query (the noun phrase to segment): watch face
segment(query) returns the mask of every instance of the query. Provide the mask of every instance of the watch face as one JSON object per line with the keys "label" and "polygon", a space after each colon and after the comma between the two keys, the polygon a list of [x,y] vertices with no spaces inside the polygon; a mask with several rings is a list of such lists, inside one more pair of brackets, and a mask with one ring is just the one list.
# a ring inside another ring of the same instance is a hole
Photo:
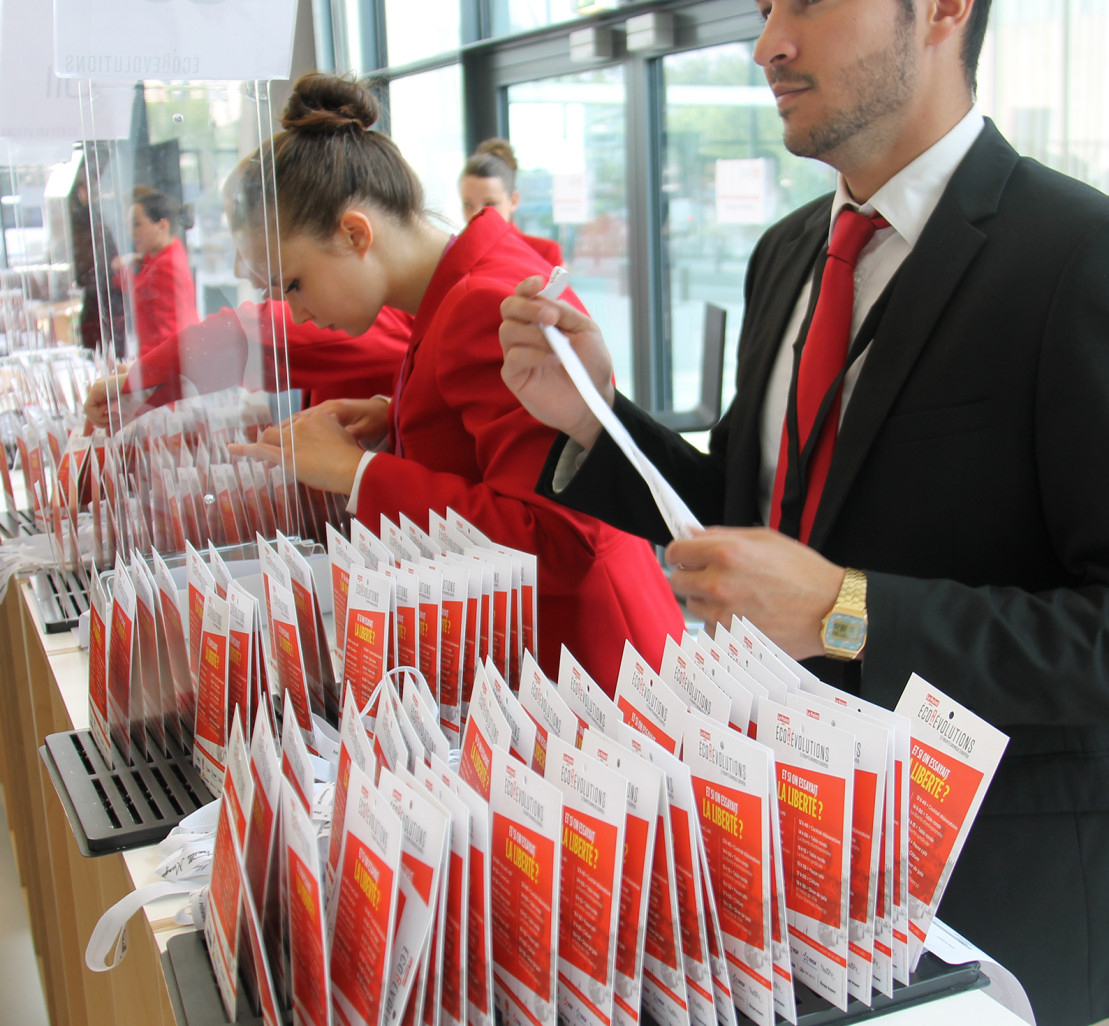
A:
{"label": "watch face", "polygon": [[866,640],[867,622],[863,617],[841,612],[833,612],[828,617],[824,626],[823,641],[827,655],[853,656],[860,652]]}

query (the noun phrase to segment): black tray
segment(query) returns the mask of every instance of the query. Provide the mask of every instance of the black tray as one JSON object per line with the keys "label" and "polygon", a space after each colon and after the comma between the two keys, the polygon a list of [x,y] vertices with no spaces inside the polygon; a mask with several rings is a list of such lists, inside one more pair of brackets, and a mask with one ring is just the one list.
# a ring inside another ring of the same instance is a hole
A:
{"label": "black tray", "polygon": [[[170,998],[179,1026],[227,1026],[227,1020],[202,932],[192,931],[171,936],[161,957]],[[253,1016],[244,997],[242,985],[240,981],[235,1023],[241,1026],[262,1026],[262,1016]],[[291,1016],[287,1012],[283,1017],[285,1024],[291,1023]]]}
{"label": "black tray", "polygon": [[39,751],[64,808],[82,855],[93,856],[117,852],[158,842],[187,815],[214,799],[187,756],[171,738],[169,756],[153,751],[144,761],[140,755],[131,767],[114,750],[116,769],[108,769],[88,729],[48,735]]}
{"label": "black tray", "polygon": [[28,579],[46,634],[60,633],[75,628],[81,614],[89,609],[89,600],[86,585],[75,572],[54,569],[33,574]]}

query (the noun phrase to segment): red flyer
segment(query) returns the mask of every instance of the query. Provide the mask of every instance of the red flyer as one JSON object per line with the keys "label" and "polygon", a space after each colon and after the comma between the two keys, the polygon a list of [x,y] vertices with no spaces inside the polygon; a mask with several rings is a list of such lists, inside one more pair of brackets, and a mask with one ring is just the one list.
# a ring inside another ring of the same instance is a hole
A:
{"label": "red flyer", "polygon": [[89,573],[89,716],[91,734],[106,765],[110,768],[115,767],[109,732],[108,685],[108,674],[109,622],[113,612],[113,605],[107,594],[94,566]]}
{"label": "red flyer", "polygon": [[491,840],[490,811],[487,799],[450,770],[442,774],[459,798],[466,804],[471,816],[469,878],[469,900],[466,929],[466,1026],[491,1026],[494,1020],[491,886]]}
{"label": "red flyer", "polygon": [[650,736],[668,751],[676,755],[679,751],[688,713],[685,699],[665,684],[633,647],[629,640],[625,642],[614,700],[624,721],[640,732]]}
{"label": "red flyer", "polygon": [[746,733],[749,720],[749,695],[745,710],[741,702],[737,707],[733,718],[733,698],[688,656],[673,637],[667,636],[664,643],[664,653],[658,674],[664,683],[681,696],[690,708],[711,720],[726,725],[730,723],[737,730]]}
{"label": "red flyer", "polygon": [[228,687],[230,612],[228,603],[210,590],[204,597],[204,613],[200,635],[200,665],[198,683],[197,716],[194,739],[193,762],[204,783],[213,794],[218,793],[224,775],[228,729]]}
{"label": "red flyer", "polygon": [[278,551],[289,570],[295,606],[305,678],[312,711],[334,723],[338,721],[339,709],[338,685],[331,659],[328,641],[324,627],[314,576],[309,561],[287,537],[278,534]]}
{"label": "red flyer", "polygon": [[510,725],[494,694],[483,667],[478,663],[468,716],[463,732],[459,770],[462,780],[489,802],[491,791],[491,772],[494,750],[501,749],[508,755],[511,742],[511,730]]}
{"label": "red flyer", "polygon": [[307,743],[313,740],[312,714],[301,649],[301,637],[292,593],[272,577],[268,587],[268,607],[279,701],[288,695],[296,721]]}
{"label": "red flyer", "polygon": [[[422,1001],[424,990],[414,987],[421,963],[426,967],[433,924],[437,916],[441,874],[449,848],[449,814],[426,790],[403,779],[399,775],[382,769],[378,788],[401,820],[402,830],[398,909],[390,974],[386,995],[383,1026],[399,1026],[410,1000]],[[421,1008],[414,1008],[414,1019],[419,1020]]]}
{"label": "red flyer", "polygon": [[342,663],[344,684],[354,689],[357,705],[362,709],[385,674],[390,658],[390,651],[388,623],[394,598],[394,582],[390,577],[369,568],[352,566],[349,573]]}
{"label": "red flyer", "polygon": [[588,675],[565,645],[560,650],[560,662],[557,684],[558,692],[578,719],[578,742],[586,728],[594,728],[609,736],[615,736],[616,724],[622,722],[621,714],[615,703],[603,689]]}
{"label": "red flyer", "polygon": [[681,642],[681,649],[698,667],[731,695],[739,694],[737,700],[741,706],[746,703],[744,693],[750,696],[750,717],[746,732],[750,737],[757,737],[758,700],[769,697],[770,691],[746,671],[737,660],[732,658],[726,649],[714,643],[705,646],[698,642],[704,632],[700,636],[684,633]]}
{"label": "red flyer", "polygon": [[855,736],[767,699],[759,703],[760,737],[775,753],[784,878],[792,960],[796,978],[843,1011],[848,1007],[848,923]]}
{"label": "red flyer", "polygon": [[351,766],[355,766],[371,780],[376,776],[376,766],[370,738],[363,725],[354,693],[348,686],[345,694],[343,712],[340,721],[340,749],[336,775],[336,781],[327,864],[327,893],[330,898],[339,863],[340,849],[343,837]]}
{"label": "red flyer", "polygon": [[521,670],[520,705],[536,726],[535,748],[531,767],[541,774],[545,768],[547,741],[549,736],[559,737],[571,744],[578,743],[577,719],[554,685],[541,670],[530,652],[525,650]]}
{"label": "red flyer", "polygon": [[665,781],[662,772],[628,748],[594,730],[587,730],[582,738],[581,749],[616,769],[629,780],[622,881],[620,894],[614,986],[614,1022],[621,1026],[637,1026],[641,1017],[645,942],[647,932],[648,908],[659,819],[659,805]]}
{"label": "red flyer", "polygon": [[408,768],[412,757],[401,719],[402,710],[391,681],[387,678],[382,684],[372,739],[372,747],[378,775],[383,770],[395,772],[402,768]]}
{"label": "red flyer", "polygon": [[627,813],[628,778],[613,767],[557,737],[550,739],[544,778],[562,792],[561,878],[559,904],[558,977],[559,1019],[570,1026],[611,1026],[614,1014],[615,970]]}
{"label": "red flyer", "polygon": [[416,735],[423,753],[422,760],[429,763],[432,752],[445,763],[449,760],[451,747],[443,730],[437,708],[427,692],[426,687],[419,686],[416,682],[419,678],[413,673],[406,673],[401,705]]}
{"label": "red flyer", "polygon": [[394,612],[396,624],[397,646],[393,668],[410,667],[419,668],[419,581],[417,573],[410,567],[406,570],[398,570],[391,575],[395,586],[395,601]]}
{"label": "red flyer", "polygon": [[894,710],[910,718],[911,752],[909,795],[909,828],[910,964],[915,969],[930,924],[957,859],[1008,742],[1008,737],[914,673]]}
{"label": "red flyer", "polygon": [[490,657],[485,664],[486,676],[498,703],[510,726],[510,737],[509,750],[511,754],[525,764],[534,767],[537,730],[535,722],[528,716],[519,700],[495,666],[493,661]]}
{"label": "red flyer", "polygon": [[320,871],[318,846],[312,821],[289,782],[283,779],[281,809],[286,865],[285,881],[289,906],[290,976],[294,1021],[305,1026],[330,1026],[332,1019],[328,951],[325,938],[324,904]]}
{"label": "red flyer", "polygon": [[470,915],[469,886],[471,842],[471,814],[466,803],[454,790],[455,778],[445,762],[432,755],[431,765],[417,768],[419,782],[448,810],[451,825],[448,864],[445,871],[441,902],[441,956],[438,960],[438,971],[433,971],[425,1001],[423,1021],[425,1026],[441,1023],[445,1026],[464,1026],[466,1020],[468,919]]}
{"label": "red flyer", "polygon": [[680,927],[677,888],[675,882],[673,833],[667,794],[668,780],[663,769],[655,764],[654,756],[662,752],[661,758],[670,755],[653,740],[622,722],[614,724],[617,741],[633,752],[659,775],[659,797],[654,849],[652,857],[644,947],[642,992],[644,1009],[662,1026],[688,1026],[690,1019],[680,945]]}
{"label": "red flyer", "polygon": [[347,606],[350,575],[353,567],[365,567],[364,560],[356,547],[346,540],[329,522],[326,526],[327,546],[330,563],[334,619],[336,640],[335,647],[341,654],[345,649],[345,634],[347,622]]}
{"label": "red flyer", "polygon": [[185,751],[190,750],[196,714],[196,696],[194,680],[189,670],[189,661],[177,584],[167,565],[159,553],[153,552],[152,557],[155,579],[158,590],[162,632],[165,642],[175,699],[176,717],[181,729],[179,738]]}
{"label": "red flyer", "polygon": [[468,567],[459,562],[443,559],[432,564],[432,568],[438,570],[442,579],[442,592],[440,638],[439,706],[441,727],[451,747],[457,747],[461,736],[461,712],[464,664],[467,639],[470,586],[470,573]]}
{"label": "red flyer", "polygon": [[492,935],[495,997],[505,1026],[534,1026],[554,1023],[557,1016],[559,911],[561,858],[562,800],[558,789],[498,747],[493,752],[490,805],[492,846]]}
{"label": "red flyer", "polygon": [[227,765],[221,787],[221,801],[214,849],[208,907],[204,925],[205,939],[227,1017],[231,1021],[235,1020],[239,973],[239,952],[238,945],[243,879],[239,871],[235,848],[244,842],[246,823],[245,809],[252,804],[252,778],[239,720],[236,715],[227,748]]}
{"label": "red flyer", "polygon": [[721,934],[735,1008],[761,1026],[774,1024],[771,894],[770,775],[773,758],[765,746],[728,727],[693,714],[688,723],[683,745],[683,758],[691,770],[693,788]]}
{"label": "red flyer", "polygon": [[145,751],[148,737],[158,751],[166,753],[166,719],[173,706],[172,682],[163,652],[160,658],[153,579],[143,560],[137,552],[132,552],[131,577],[136,597],[136,649],[142,714],[132,726],[141,749]]}
{"label": "red flyer", "polygon": [[[136,599],[133,585],[122,559],[117,555],[114,574],[107,670],[108,732],[119,756],[129,765],[132,761],[130,738],[133,693],[132,688],[135,611]],[[136,705],[135,714],[140,714],[142,708]]]}
{"label": "red flyer", "polygon": [[254,636],[259,617],[256,599],[235,581],[228,584],[229,627],[228,638],[228,718],[233,717],[236,710],[244,723],[254,723],[254,683],[256,676],[256,669],[254,665]]}

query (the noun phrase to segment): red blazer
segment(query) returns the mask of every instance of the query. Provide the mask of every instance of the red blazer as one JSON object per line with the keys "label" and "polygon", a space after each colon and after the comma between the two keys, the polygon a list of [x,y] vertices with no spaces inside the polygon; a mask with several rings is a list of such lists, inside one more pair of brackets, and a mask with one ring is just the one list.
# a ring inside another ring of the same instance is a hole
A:
{"label": "red blazer", "polygon": [[175,237],[168,245],[158,252],[144,257],[135,272],[124,268],[120,275],[121,284],[129,291],[140,356],[151,350],[164,339],[198,320],[194,283],[189,269],[185,250],[180,240]]}
{"label": "red blazer", "polygon": [[167,339],[134,362],[123,388],[127,392],[155,388],[146,405],[157,406],[182,398],[184,378],[203,394],[242,383],[274,392],[292,388],[303,389],[305,407],[329,398],[360,398],[394,392],[395,380],[408,345],[413,319],[409,314],[385,307],[368,333],[355,338],[308,323],[294,324],[286,303],[267,300],[259,304],[247,301],[235,309],[224,308]]}
{"label": "red blazer", "polygon": [[394,520],[402,511],[426,529],[428,510],[451,507],[496,541],[538,555],[538,661],[548,675],[556,675],[563,642],[608,692],[613,692],[625,638],[656,666],[660,663],[666,633],[681,635],[684,620],[650,545],[537,495],[534,486],[556,433],[533,419],[501,381],[500,304],[528,274],[549,274],[550,266],[496,213],[483,212],[474,218],[443,255],[417,313],[394,412],[393,453],[378,453],[365,470],[358,495],[357,517],[376,532],[382,512]]}
{"label": "red blazer", "polygon": [[535,236],[519,233],[521,238],[547,262],[552,266],[564,264],[563,257],[560,245],[557,241],[544,237]]}

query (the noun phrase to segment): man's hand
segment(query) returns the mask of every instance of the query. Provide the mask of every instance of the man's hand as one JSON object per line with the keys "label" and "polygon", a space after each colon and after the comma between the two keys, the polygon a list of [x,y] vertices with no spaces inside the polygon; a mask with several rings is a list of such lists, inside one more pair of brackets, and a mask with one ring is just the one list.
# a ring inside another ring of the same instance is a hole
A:
{"label": "man's hand", "polygon": [[258,458],[284,467],[285,472],[308,486],[345,495],[350,494],[364,450],[340,423],[336,417],[313,408],[279,425],[267,428],[256,443],[228,445],[230,455]]}
{"label": "man's hand", "polygon": [[589,410],[540,330],[540,325],[554,325],[567,336],[600,393],[611,407],[616,396],[612,380],[612,360],[598,328],[587,316],[564,302],[536,297],[546,282],[536,275],[521,282],[513,295],[502,301],[500,336],[504,357],[501,378],[529,412],[540,421],[562,431],[584,448],[589,450],[601,432],[601,425]]}
{"label": "man's hand", "polygon": [[309,414],[322,413],[332,416],[356,439],[365,447],[371,449],[376,447],[388,436],[390,403],[389,397],[381,395],[363,399],[338,399],[326,400],[307,410],[295,415],[294,420]]}
{"label": "man's hand", "polygon": [[674,567],[670,580],[676,594],[685,597],[688,610],[709,625],[719,622],[729,629],[733,615],[744,616],[794,658],[799,660],[825,654],[821,640],[822,621],[834,604],[843,581],[844,568],[835,565],[814,550],[789,537],[767,528],[735,528],[713,527],[691,539],[672,542],[666,549],[666,560]]}
{"label": "man's hand", "polygon": [[89,424],[94,427],[109,430],[116,429],[127,423],[144,410],[143,402],[122,391],[127,375],[123,372],[93,381],[90,386],[83,407],[83,412]]}

